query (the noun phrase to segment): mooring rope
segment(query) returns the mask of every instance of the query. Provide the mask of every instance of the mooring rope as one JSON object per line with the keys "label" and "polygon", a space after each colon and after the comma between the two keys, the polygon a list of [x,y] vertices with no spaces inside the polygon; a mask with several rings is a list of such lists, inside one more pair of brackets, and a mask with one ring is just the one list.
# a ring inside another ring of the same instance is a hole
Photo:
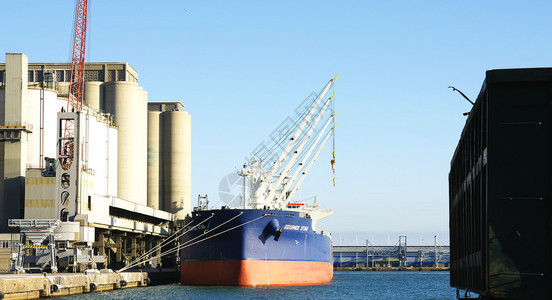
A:
{"label": "mooring rope", "polygon": [[[187,243],[192,241],[202,236],[211,232],[224,225],[238,217],[244,213],[240,212],[239,214],[233,217],[219,225],[212,229],[204,232],[204,233],[187,242]],[[122,269],[119,271],[123,271],[125,270],[146,262],[154,258],[150,258],[150,259],[138,262],[139,263],[132,263],[126,266]],[[179,235],[179,237],[187,233],[203,223],[214,216],[214,214],[213,213],[210,217],[204,220],[189,230]],[[164,256],[163,253],[159,256]]]}
{"label": "mooring rope", "polygon": [[[129,264],[133,264],[139,262],[145,257],[155,251],[177,238],[181,236],[182,235],[176,236],[180,231],[181,231],[192,224],[195,220],[192,220],[192,222],[181,228],[175,232],[170,236],[166,238],[159,244],[149,250],[136,259]],[[208,219],[204,220],[205,221]],[[199,225],[202,223],[198,224]]]}
{"label": "mooring rope", "polygon": [[[145,262],[153,260],[178,251],[180,250],[199,243],[205,241],[243,226],[260,219],[265,217],[269,214],[264,214],[256,218],[243,223],[205,238],[190,244],[189,242],[193,241],[197,238],[207,234],[211,232],[222,225],[227,223],[233,219],[244,213],[242,212],[231,219],[216,227],[211,230],[207,231],[195,238],[182,245],[180,245],[172,249],[166,251],[156,256],[144,261]],[[133,267],[138,264],[130,265],[121,269],[117,272],[121,272],[129,268]]]}
{"label": "mooring rope", "polygon": [[[166,255],[174,252],[188,247],[199,243],[210,239],[217,236],[238,228],[255,221],[264,217],[268,214],[264,214],[261,216],[233,227],[213,235],[200,240],[193,243],[186,243],[175,248],[167,251],[161,254],[160,256]],[[204,234],[201,235],[205,235],[205,232]]]}
{"label": "mooring rope", "polygon": [[209,230],[206,230],[203,234],[199,235],[192,239],[182,244],[185,245],[197,239],[202,236],[214,231],[215,230],[228,223],[243,214],[243,212],[240,212],[240,213],[226,221],[213,228]]}
{"label": "mooring rope", "polygon": [[[166,255],[174,252],[175,248],[174,248],[164,252],[157,256],[143,261],[139,263],[130,264],[119,271],[123,271],[129,268],[131,268],[140,264]],[[240,211],[240,213],[210,230],[206,231],[202,234],[189,241],[188,240],[185,244],[190,242],[198,238],[211,232],[224,225],[238,217],[244,213]],[[199,225],[204,222],[201,222],[201,223],[193,227],[195,227],[199,226]],[[175,250],[177,251],[181,248],[179,248]],[[210,218],[214,216],[214,214],[210,217]],[[191,229],[190,230],[186,232],[186,233],[190,231]]]}
{"label": "mooring rope", "polygon": [[[159,245],[154,248],[151,249],[137,259],[132,262],[121,269],[118,271],[121,272],[145,262],[150,261],[148,260],[142,260],[144,257],[150,254],[168,243],[167,239],[170,239],[170,241],[175,240],[173,239],[178,238],[194,229],[195,228],[201,225],[201,224],[214,217],[214,212],[212,215],[207,218],[191,228],[177,236],[178,237],[172,237],[174,238],[169,237],[166,239]],[[183,227],[172,235],[171,236],[175,235],[176,234],[181,230],[188,227],[189,226],[184,226],[186,227]],[[194,222],[193,220],[190,224]]]}
{"label": "mooring rope", "polygon": [[209,239],[227,232],[233,230],[250,223],[267,216],[267,214],[263,214],[262,216],[256,218],[241,224],[211,236],[198,241],[190,244],[186,244],[178,247],[179,249],[177,250],[180,250],[196,244],[204,241]]}

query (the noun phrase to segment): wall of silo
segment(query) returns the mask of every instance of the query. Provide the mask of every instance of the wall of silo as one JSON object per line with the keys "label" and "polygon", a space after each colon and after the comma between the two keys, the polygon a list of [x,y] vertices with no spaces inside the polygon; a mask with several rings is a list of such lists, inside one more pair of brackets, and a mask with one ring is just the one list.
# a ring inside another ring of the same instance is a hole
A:
{"label": "wall of silo", "polygon": [[[27,122],[33,125],[32,133],[29,133],[27,137],[28,145],[26,167],[35,168],[39,168],[44,161],[44,157],[55,157],[55,147],[57,140],[55,135],[56,129],[56,112],[57,92],[50,90],[28,89],[27,112]],[[41,95],[44,91],[44,103],[41,105]],[[41,133],[41,118],[44,119],[43,124],[44,128]],[[43,112],[40,110],[43,104]],[[43,156],[41,161],[41,151]]]}
{"label": "wall of silo", "polygon": [[100,87],[103,82],[93,81],[87,81],[84,85],[84,104],[95,111],[100,111],[100,102],[101,96]]}
{"label": "wall of silo", "polygon": [[63,99],[46,97],[45,101],[44,110],[45,119],[44,142],[44,156],[50,158],[56,158],[57,144],[58,139],[57,130],[57,113],[61,111],[62,107],[65,111],[67,108],[67,100]]}
{"label": "wall of silo", "polygon": [[108,171],[107,192],[109,196],[118,197],[117,188],[118,172],[118,156],[117,158],[118,150],[118,129],[113,127],[107,126],[108,138],[108,148],[107,165]]}
{"label": "wall of silo", "polygon": [[148,111],[148,163],[147,168],[148,172],[147,183],[148,181],[147,190],[148,196],[147,200],[148,206],[157,209],[161,209],[164,207],[160,202],[162,198],[160,194],[162,190],[159,185],[160,169],[161,158],[160,151],[160,111]]}
{"label": "wall of silo", "polygon": [[191,212],[191,117],[187,112],[175,111],[162,112],[160,116],[162,132],[162,174],[164,210],[173,213],[177,219],[183,219],[187,214]]}
{"label": "wall of silo", "polygon": [[93,170],[93,194],[105,196],[107,194],[108,178],[108,168],[107,164],[108,148],[108,132],[106,128],[108,124],[97,119],[97,116],[93,115],[89,115],[86,119],[88,128],[87,137],[85,143],[85,163],[89,168]]}
{"label": "wall of silo", "polygon": [[118,135],[117,174],[117,191],[118,197],[127,200],[143,205],[147,205],[147,102],[142,92],[140,92],[136,83],[118,81],[105,83],[105,103],[107,112],[113,114],[115,122],[119,129]]}
{"label": "wall of silo", "polygon": [[0,89],[0,122],[4,122],[5,102],[5,89]]}
{"label": "wall of silo", "polygon": [[27,117],[26,122],[30,123],[33,128],[31,133],[27,134],[27,153],[26,162],[27,168],[40,168],[40,135],[41,137],[40,128],[40,120],[41,116],[40,107],[40,96],[41,90],[37,89],[29,89],[27,92]]}

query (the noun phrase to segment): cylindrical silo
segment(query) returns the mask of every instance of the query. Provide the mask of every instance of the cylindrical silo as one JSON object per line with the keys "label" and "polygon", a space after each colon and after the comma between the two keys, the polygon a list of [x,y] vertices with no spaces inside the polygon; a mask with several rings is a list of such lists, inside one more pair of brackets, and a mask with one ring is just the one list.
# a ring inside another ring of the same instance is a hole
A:
{"label": "cylindrical silo", "polygon": [[105,88],[106,84],[104,83],[102,83],[99,88],[100,98],[99,106],[99,110],[102,112],[107,112],[106,103],[106,97]]}
{"label": "cylindrical silo", "polygon": [[148,154],[147,175],[148,175],[147,180],[148,183],[147,188],[147,200],[148,206],[156,209],[160,209],[160,201],[161,199],[160,194],[161,190],[159,186],[160,168],[160,111],[148,111],[148,146],[147,150]]}
{"label": "cylindrical silo", "polygon": [[115,124],[119,127],[118,138],[117,165],[117,197],[143,205],[147,205],[147,103],[145,98],[139,91],[137,83],[116,81],[105,83],[106,110],[114,116]]}
{"label": "cylindrical silo", "polygon": [[177,219],[183,219],[187,214],[191,212],[191,117],[187,112],[179,111],[162,112],[160,116],[162,129],[162,160],[163,166],[162,173],[164,210],[173,213]]}
{"label": "cylindrical silo", "polygon": [[95,111],[99,111],[100,109],[100,99],[101,95],[100,91],[100,87],[103,82],[95,81],[87,81],[84,85],[84,104]]}

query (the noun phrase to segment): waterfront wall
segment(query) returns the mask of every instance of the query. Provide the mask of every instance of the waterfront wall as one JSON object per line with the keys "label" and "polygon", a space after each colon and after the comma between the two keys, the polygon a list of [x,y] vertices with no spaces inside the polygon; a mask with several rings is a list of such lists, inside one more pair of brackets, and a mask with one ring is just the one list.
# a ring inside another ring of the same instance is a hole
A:
{"label": "waterfront wall", "polygon": [[80,273],[76,274],[72,273],[58,274],[0,274],[0,295],[3,294],[4,299],[34,299],[42,297],[54,297],[111,290],[115,289],[142,286],[146,286],[150,281],[146,272],[139,272],[133,273],[129,272],[121,273],[107,272],[105,273],[95,272],[93,273]]}

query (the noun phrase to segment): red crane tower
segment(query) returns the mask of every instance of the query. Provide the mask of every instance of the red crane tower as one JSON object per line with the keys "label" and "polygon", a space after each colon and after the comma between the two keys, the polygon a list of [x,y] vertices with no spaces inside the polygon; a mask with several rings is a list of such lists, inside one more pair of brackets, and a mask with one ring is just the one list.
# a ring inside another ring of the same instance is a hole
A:
{"label": "red crane tower", "polygon": [[87,16],[88,0],[79,0],[77,6],[74,37],[72,62],[71,77],[69,91],[68,112],[71,106],[78,111],[82,110],[83,101],[84,85],[85,58],[86,38]]}
{"label": "red crane tower", "polygon": [[[74,38],[73,43],[73,49],[71,73],[68,98],[67,111],[81,111],[83,107],[84,81],[85,65],[86,33],[88,0],[77,0],[76,10]],[[67,170],[73,161],[74,139],[75,131],[73,121],[64,121],[64,129],[62,154],[63,158],[60,162],[63,169]]]}

